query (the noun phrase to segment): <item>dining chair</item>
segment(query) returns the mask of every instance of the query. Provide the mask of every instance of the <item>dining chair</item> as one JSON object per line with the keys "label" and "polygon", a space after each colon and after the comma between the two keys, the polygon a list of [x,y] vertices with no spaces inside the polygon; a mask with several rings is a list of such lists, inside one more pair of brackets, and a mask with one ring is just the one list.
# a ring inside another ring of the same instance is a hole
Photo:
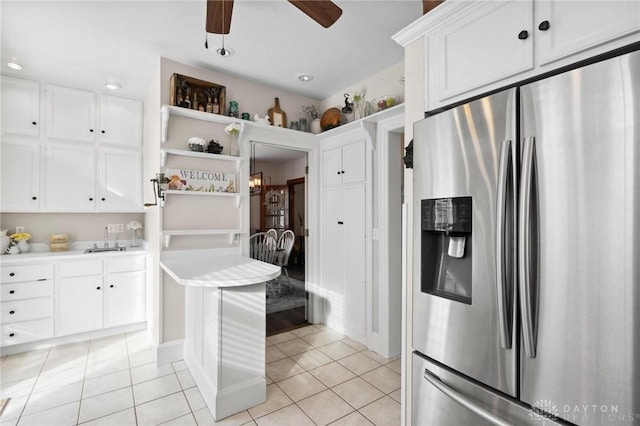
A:
{"label": "dining chair", "polygon": [[288,286],[291,290],[292,287],[289,276],[287,268],[289,259],[295,240],[295,234],[290,230],[285,230],[280,236],[277,241],[276,250],[276,256],[275,263],[280,266],[285,274],[287,281]]}
{"label": "dining chair", "polygon": [[266,231],[267,235],[273,236],[272,237],[273,239],[277,241],[278,239],[278,235],[276,229],[270,228],[272,229],[270,229]]}

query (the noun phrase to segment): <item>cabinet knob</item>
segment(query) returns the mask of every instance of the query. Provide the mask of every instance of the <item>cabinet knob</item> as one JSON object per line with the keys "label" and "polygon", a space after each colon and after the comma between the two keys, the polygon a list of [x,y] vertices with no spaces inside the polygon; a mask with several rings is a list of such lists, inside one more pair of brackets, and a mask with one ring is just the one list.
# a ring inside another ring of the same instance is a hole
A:
{"label": "cabinet knob", "polygon": [[105,130],[101,130],[101,133],[104,134],[107,132]]}
{"label": "cabinet knob", "polygon": [[346,172],[343,170],[342,169],[341,174],[344,174]]}
{"label": "cabinet knob", "polygon": [[89,201],[93,201],[93,198],[91,197],[90,196]]}
{"label": "cabinet knob", "polygon": [[14,337],[15,335],[15,333],[11,333],[10,332],[9,337]]}
{"label": "cabinet knob", "polygon": [[12,272],[8,275],[12,277],[15,276],[15,273]]}
{"label": "cabinet knob", "polygon": [[114,288],[114,287],[113,283],[111,286],[110,284],[110,288]]}
{"label": "cabinet knob", "polygon": [[89,129],[89,130],[92,134],[94,131],[94,129]]}
{"label": "cabinet knob", "polygon": [[16,292],[14,290],[10,290],[9,293],[9,294],[13,294]]}
{"label": "cabinet knob", "polygon": [[32,200],[37,200],[37,196],[32,196]]}
{"label": "cabinet knob", "polygon": [[95,289],[99,290],[102,288],[99,286]]}
{"label": "cabinet knob", "polygon": [[524,30],[518,34],[518,39],[522,40],[526,40],[528,37],[528,31]]}
{"label": "cabinet knob", "polygon": [[101,201],[105,201],[106,200],[103,196],[101,199]]}
{"label": "cabinet knob", "polygon": [[538,29],[541,31],[546,31],[550,28],[550,24],[549,21],[545,20],[546,21],[543,21],[539,24]]}
{"label": "cabinet knob", "polygon": [[342,221],[338,221],[337,224],[342,225],[345,223]]}
{"label": "cabinet knob", "polygon": [[37,123],[38,122],[34,121],[33,120],[32,125],[36,126],[34,125],[37,125]]}
{"label": "cabinet knob", "polygon": [[341,173],[341,171],[338,171],[337,174],[340,175]]}
{"label": "cabinet knob", "polygon": [[8,313],[12,315],[15,314],[15,311],[13,310]]}

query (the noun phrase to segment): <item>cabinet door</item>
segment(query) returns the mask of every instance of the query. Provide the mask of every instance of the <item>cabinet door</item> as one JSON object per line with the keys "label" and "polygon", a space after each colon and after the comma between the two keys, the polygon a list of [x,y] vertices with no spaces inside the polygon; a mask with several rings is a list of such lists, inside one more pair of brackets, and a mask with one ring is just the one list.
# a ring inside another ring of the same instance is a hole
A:
{"label": "cabinet door", "polygon": [[106,148],[99,148],[99,177],[98,182],[99,194],[96,206],[99,211],[143,211],[142,192],[142,160],[140,151],[130,151]]}
{"label": "cabinet door", "polygon": [[[543,65],[570,55],[590,48],[617,38],[640,30],[640,1],[584,1],[577,7],[575,2],[567,1],[548,0],[536,2],[536,49],[538,65]],[[544,21],[549,21],[549,28],[541,31],[538,26]]]}
{"label": "cabinet door", "polygon": [[51,143],[46,147],[45,164],[45,177],[44,181],[45,195],[44,210],[73,212],[90,211],[95,211],[96,186],[95,182],[95,149],[68,145]]}
{"label": "cabinet door", "polygon": [[79,277],[59,278],[55,283],[55,336],[60,336],[94,330],[102,328],[103,322],[103,275],[92,275]]}
{"label": "cabinet door", "polygon": [[111,327],[145,321],[145,271],[136,271],[138,272],[115,273],[109,274],[105,286],[105,327]]}
{"label": "cabinet door", "polygon": [[[466,15],[432,36],[429,45],[433,52],[429,55],[428,68],[431,95],[436,94],[434,104],[463,93],[526,71],[533,68],[533,36],[532,32],[533,4],[531,0],[511,0],[513,1],[485,2],[476,8],[475,12]],[[520,39],[518,35],[523,31],[527,31],[527,39]]]}
{"label": "cabinet door", "polygon": [[345,183],[361,182],[365,180],[366,176],[366,151],[364,142],[359,142],[342,147],[342,183],[347,184]]}
{"label": "cabinet door", "polygon": [[2,135],[11,134],[30,136],[38,136],[40,128],[40,86],[38,82],[11,77],[2,75],[1,78],[2,86],[1,107],[2,111],[1,115]]}
{"label": "cabinet door", "polygon": [[142,103],[134,100],[106,95],[101,95],[100,108],[100,118],[99,139],[100,143],[106,143],[138,148],[142,142]]}
{"label": "cabinet door", "polygon": [[337,329],[342,329],[344,322],[345,302],[343,296],[343,279],[345,263],[344,259],[345,251],[345,236],[342,216],[343,198],[342,190],[338,185],[323,190],[322,217],[323,241],[322,248],[323,284],[326,292],[324,309],[326,324]]}
{"label": "cabinet door", "polygon": [[344,326],[345,334],[362,343],[366,343],[366,308],[367,304],[365,288],[365,254],[366,250],[365,231],[365,188],[363,183],[359,185],[345,187],[343,191],[342,218],[343,224],[344,256],[343,291],[345,308]]}
{"label": "cabinet door", "polygon": [[90,142],[95,142],[96,126],[96,94],[92,92],[52,85],[46,86],[46,118],[47,122],[46,131],[48,137],[64,140]]}
{"label": "cabinet door", "polygon": [[323,151],[322,156],[323,185],[334,185],[342,182],[342,148],[340,147]]}
{"label": "cabinet door", "polygon": [[4,139],[1,145],[1,202],[0,210],[4,212],[21,212],[38,211],[40,201],[39,180],[40,148],[38,143],[15,142]]}

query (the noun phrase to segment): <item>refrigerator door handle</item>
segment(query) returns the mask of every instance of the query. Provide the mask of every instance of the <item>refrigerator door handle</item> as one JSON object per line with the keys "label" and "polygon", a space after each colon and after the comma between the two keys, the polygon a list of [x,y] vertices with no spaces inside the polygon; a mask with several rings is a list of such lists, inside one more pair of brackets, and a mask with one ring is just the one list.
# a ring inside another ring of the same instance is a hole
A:
{"label": "refrigerator door handle", "polygon": [[507,210],[509,182],[509,169],[512,159],[512,140],[504,140],[501,146],[498,175],[497,200],[496,253],[496,289],[498,309],[498,319],[501,342],[503,349],[510,349],[512,344],[511,339],[511,325],[509,296],[511,293],[507,287],[507,275],[506,242]]}
{"label": "refrigerator door handle", "polygon": [[496,426],[512,426],[511,423],[507,422],[479,405],[471,401],[442,382],[436,375],[425,369],[424,376],[423,376],[428,382],[454,401],[466,408],[478,416],[491,423]]}
{"label": "refrigerator door handle", "polygon": [[531,202],[533,194],[533,177],[535,157],[535,137],[529,137],[524,139],[519,207],[518,258],[520,306],[522,314],[522,323],[524,350],[527,357],[532,358],[536,357],[535,338],[535,328],[531,276],[531,257],[532,253],[531,226]]}

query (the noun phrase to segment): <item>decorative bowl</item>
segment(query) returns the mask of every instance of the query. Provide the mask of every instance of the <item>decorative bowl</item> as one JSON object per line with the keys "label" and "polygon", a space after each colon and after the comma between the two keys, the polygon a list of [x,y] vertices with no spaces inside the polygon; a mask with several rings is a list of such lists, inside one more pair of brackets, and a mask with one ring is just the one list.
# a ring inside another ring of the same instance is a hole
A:
{"label": "decorative bowl", "polygon": [[382,96],[374,100],[374,106],[377,112],[391,107],[397,105],[401,103],[400,96]]}

